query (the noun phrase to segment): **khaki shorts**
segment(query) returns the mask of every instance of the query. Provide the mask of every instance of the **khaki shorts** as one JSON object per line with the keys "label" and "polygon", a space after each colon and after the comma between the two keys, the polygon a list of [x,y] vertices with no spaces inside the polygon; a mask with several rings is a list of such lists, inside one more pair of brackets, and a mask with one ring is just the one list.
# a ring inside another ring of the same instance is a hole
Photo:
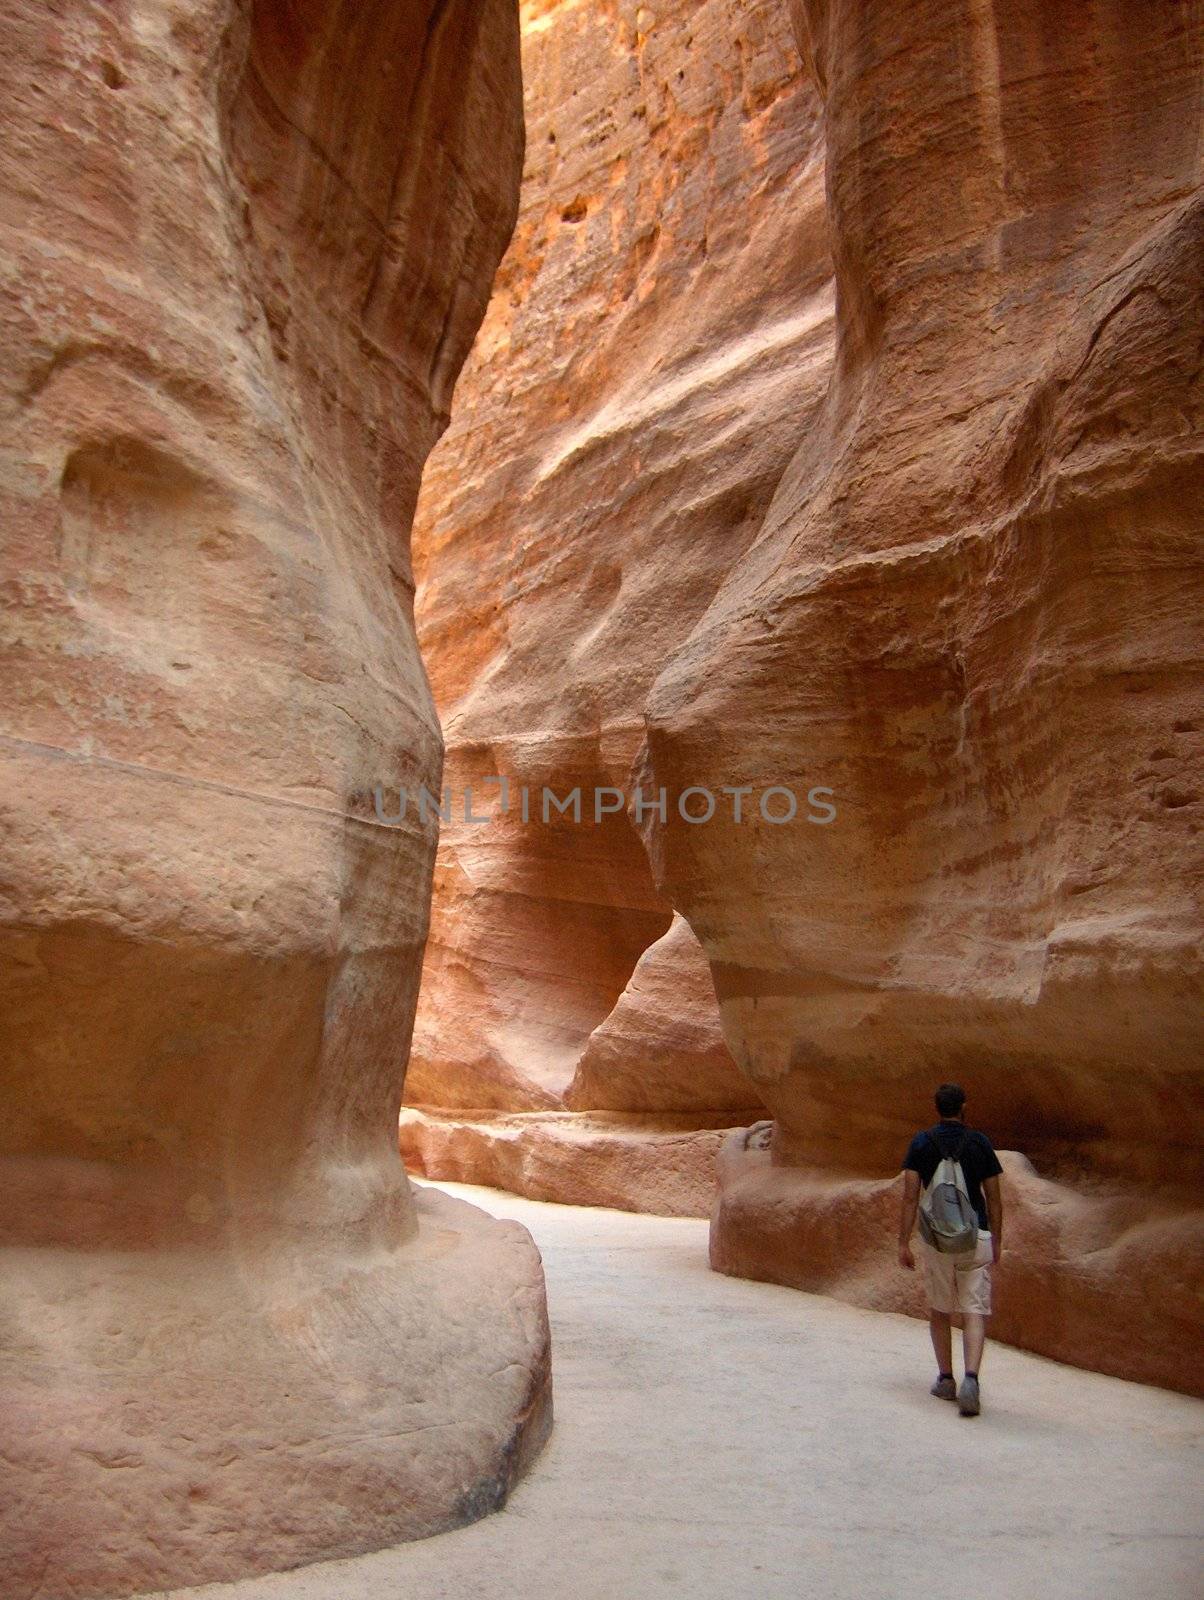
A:
{"label": "khaki shorts", "polygon": [[927,1297],[932,1310],[950,1314],[960,1312],[987,1316],[991,1315],[991,1270],[993,1250],[991,1232],[980,1229],[975,1251],[954,1256],[938,1252],[917,1235],[916,1244]]}

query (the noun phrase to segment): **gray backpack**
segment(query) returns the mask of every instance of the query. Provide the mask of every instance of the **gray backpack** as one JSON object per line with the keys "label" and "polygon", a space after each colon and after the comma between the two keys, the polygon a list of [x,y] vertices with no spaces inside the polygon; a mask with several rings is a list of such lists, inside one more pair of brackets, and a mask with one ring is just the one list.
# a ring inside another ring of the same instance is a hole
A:
{"label": "gray backpack", "polygon": [[942,1157],[919,1203],[918,1220],[921,1237],[938,1252],[949,1254],[963,1254],[974,1250],[977,1244],[979,1225],[977,1214],[969,1198],[960,1160],[967,1140],[963,1137],[955,1153]]}

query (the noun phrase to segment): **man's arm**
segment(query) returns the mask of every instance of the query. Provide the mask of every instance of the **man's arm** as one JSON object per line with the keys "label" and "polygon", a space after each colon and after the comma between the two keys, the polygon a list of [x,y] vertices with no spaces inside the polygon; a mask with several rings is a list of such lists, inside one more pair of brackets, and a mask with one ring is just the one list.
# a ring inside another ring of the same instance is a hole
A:
{"label": "man's arm", "polygon": [[999,1175],[995,1175],[984,1180],[981,1185],[986,1204],[989,1224],[993,1245],[993,1260],[996,1264],[1000,1259],[1003,1231],[1003,1206]]}
{"label": "man's arm", "polygon": [[905,1169],[901,1202],[898,1247],[899,1265],[913,1271],[916,1263],[910,1247],[910,1240],[915,1221],[920,1193],[920,1179],[918,1171]]}

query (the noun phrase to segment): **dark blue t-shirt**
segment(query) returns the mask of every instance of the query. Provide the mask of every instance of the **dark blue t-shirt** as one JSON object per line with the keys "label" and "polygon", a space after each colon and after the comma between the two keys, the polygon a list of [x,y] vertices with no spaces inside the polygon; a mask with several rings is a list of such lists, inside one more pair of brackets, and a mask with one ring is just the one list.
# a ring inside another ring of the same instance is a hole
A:
{"label": "dark blue t-shirt", "polygon": [[969,1199],[977,1212],[980,1228],[987,1230],[990,1224],[981,1186],[986,1179],[1001,1174],[1002,1169],[990,1140],[983,1133],[967,1128],[960,1121],[943,1121],[913,1137],[903,1163],[903,1170],[917,1171],[923,1188],[928,1186],[941,1160],[949,1154],[960,1160]]}

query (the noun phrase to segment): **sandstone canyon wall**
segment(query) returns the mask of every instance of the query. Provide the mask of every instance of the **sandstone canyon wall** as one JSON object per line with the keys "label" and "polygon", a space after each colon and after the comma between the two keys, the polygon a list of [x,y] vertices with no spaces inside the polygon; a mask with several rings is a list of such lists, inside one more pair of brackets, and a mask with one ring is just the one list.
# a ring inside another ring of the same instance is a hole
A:
{"label": "sandstone canyon wall", "polygon": [[[407,1087],[402,1143],[409,1164],[436,1176],[495,1181],[539,1197],[707,1214],[721,1129],[761,1113],[758,1093],[736,1072],[722,1037],[709,969],[689,926],[656,889],[638,833],[623,810],[592,820],[595,786],[629,790],[648,690],[751,541],[830,368],[832,311],[817,95],[802,70],[785,8],[734,0],[594,7],[537,0],[523,7],[527,150],[520,218],[480,336],[457,393],[457,411],[427,470],[415,529],[419,633],[445,730],[453,818],[441,835],[432,926]],[[542,786],[584,793],[583,821],[538,813]],[[469,786],[488,826],[463,822],[462,794]],[[503,815],[492,774],[508,775],[513,807]],[[519,787],[530,789],[532,822],[516,814]]]}
{"label": "sandstone canyon wall", "polygon": [[1181,1355],[1199,1344],[1204,1248],[1199,1207],[1204,1021],[1200,960],[1201,652],[1201,18],[1192,4],[855,0],[795,0],[799,39],[823,94],[837,294],[837,359],[821,414],[805,424],[759,536],[649,693],[647,764],[657,780],[759,785],[818,777],[838,791],[839,824],[827,830],[652,823],[648,837],[659,885],[697,932],[713,968],[728,1045],[775,1118],[767,1149],[729,1141],[712,1238],[715,1265],[884,1305],[912,1305],[913,1290],[891,1271],[889,1177],[941,1078],[967,1084],[971,1117],[1007,1148],[1010,1210],[997,1331],[1064,1359],[1186,1388],[1201,1381]]}
{"label": "sandstone canyon wall", "polygon": [[414,638],[407,534],[424,460],[440,429],[515,216],[522,144],[517,16],[508,0],[133,1],[117,6],[30,3],[6,7],[3,190],[3,792],[0,813],[0,1164],[4,1193],[0,1319],[0,1560],[12,1595],[96,1595],[228,1577],[428,1533],[494,1508],[549,1422],[546,1321],[539,1257],[524,1231],[441,1196],[411,1194],[394,1136],[428,913],[434,827],[383,828],[372,818],[371,784],[438,780],[441,739]]}
{"label": "sandstone canyon wall", "polygon": [[[508,817],[445,829],[410,1095],[442,1110],[405,1113],[403,1146],[430,1169],[562,1197],[656,1206],[703,1204],[718,1127],[756,1097],[774,1119],[725,1140],[711,1239],[715,1266],[918,1312],[918,1287],[893,1262],[897,1164],[940,1079],[965,1080],[973,1119],[1004,1148],[1010,1218],[995,1331],[1020,1344],[1123,1375],[1194,1388],[1181,1356],[1200,1336],[1201,1217],[1200,703],[1201,18],[1192,3],[809,0],[758,7],[725,4],[525,8],[529,146],[521,220],[421,507],[419,624],[446,724],[455,793],[493,773],[530,786],[831,786],[839,812],[831,828],[652,816],[536,829]],[[696,1142],[667,1158],[689,1181],[667,1199],[621,1121]],[[714,978],[724,1039],[750,1090],[734,1089],[719,1044],[699,947]],[[788,11],[806,68],[797,73],[785,32]],[[835,261],[836,313],[829,325],[828,249]],[[821,155],[827,162],[827,223],[819,214]]]}

